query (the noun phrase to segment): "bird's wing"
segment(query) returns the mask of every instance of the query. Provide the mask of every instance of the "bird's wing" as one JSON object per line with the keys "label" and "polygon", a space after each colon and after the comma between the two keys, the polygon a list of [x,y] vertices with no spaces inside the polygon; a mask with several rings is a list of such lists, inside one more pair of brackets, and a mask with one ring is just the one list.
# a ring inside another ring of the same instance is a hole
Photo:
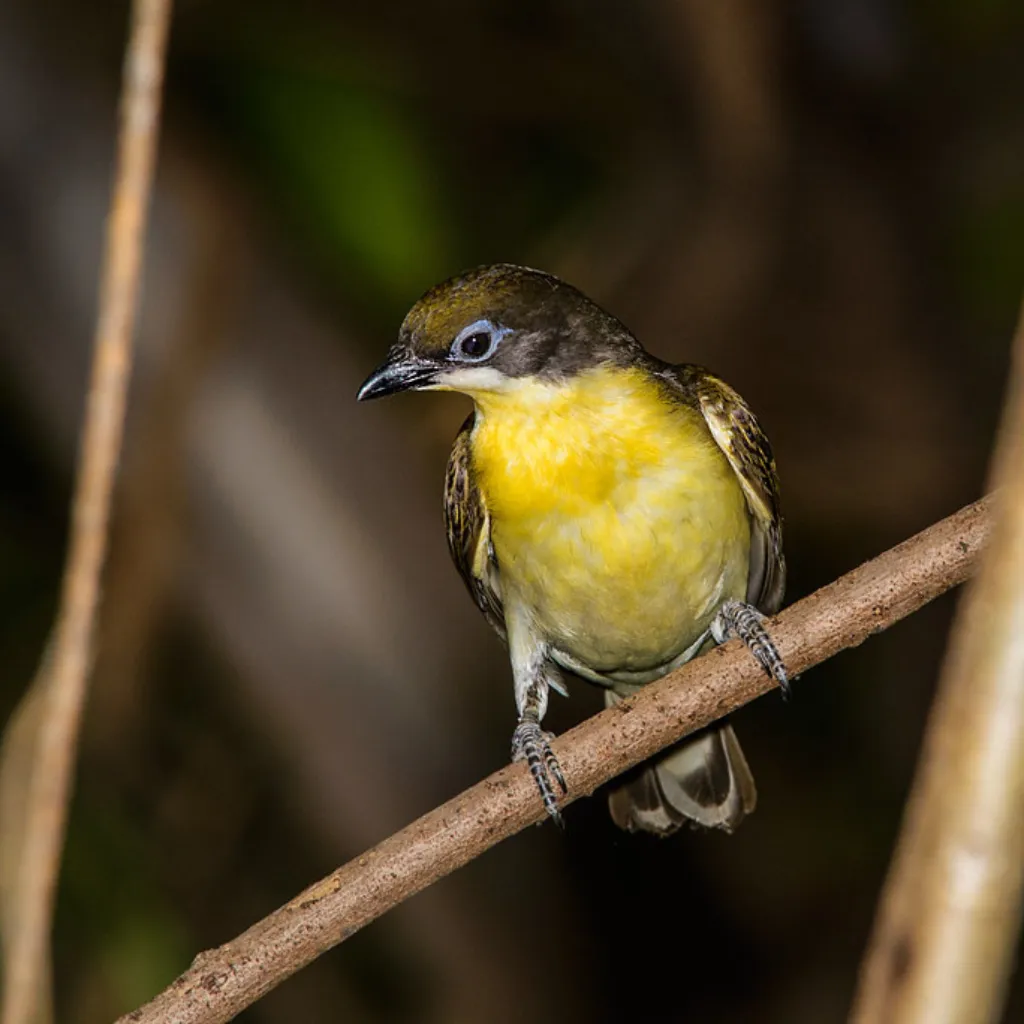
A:
{"label": "bird's wing", "polygon": [[471,462],[470,436],[474,419],[472,413],[462,427],[454,442],[447,466],[444,491],[444,513],[448,545],[453,560],[471,595],[489,623],[502,638],[506,639],[506,632],[499,574],[490,541],[490,517],[474,478]]}
{"label": "bird's wing", "polygon": [[778,476],[770,443],[752,411],[736,391],[699,366],[671,367],[666,377],[699,408],[716,443],[725,455],[741,484],[751,518],[751,545],[747,600],[767,614],[774,614],[781,605],[786,581],[786,567],[782,549],[782,521],[780,509]]}

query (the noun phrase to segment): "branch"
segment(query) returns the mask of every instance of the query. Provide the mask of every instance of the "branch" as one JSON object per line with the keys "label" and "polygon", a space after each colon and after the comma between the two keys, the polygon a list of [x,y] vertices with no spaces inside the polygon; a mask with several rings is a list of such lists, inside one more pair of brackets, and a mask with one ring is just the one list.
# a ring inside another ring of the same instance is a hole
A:
{"label": "branch", "polygon": [[[152,1002],[122,1018],[118,1024],[215,1024],[227,1021],[311,961],[393,907],[478,856],[502,840],[543,819],[545,814],[525,765],[517,764],[504,768],[329,875],[229,943],[198,956],[190,968]],[[884,629],[962,581],[973,571],[991,525],[990,499],[982,499],[783,611],[769,626],[790,672],[797,674]],[[775,686],[738,642],[730,642],[641,690],[637,695],[579,725],[553,743],[569,786],[568,804],[684,736],[733,711]]]}
{"label": "branch", "polygon": [[[125,62],[117,172],[108,224],[91,382],[85,415],[69,545],[58,616],[48,652],[8,731],[4,762],[18,761],[10,749],[15,733],[22,742],[34,740],[23,799],[24,825],[6,820],[4,844],[17,844],[10,898],[5,904],[5,981],[2,1011],[3,1024],[26,1024],[37,1017],[46,999],[47,951],[81,719],[91,661],[112,491],[121,446],[143,239],[154,162],[166,39],[170,16],[171,0],[136,0]],[[29,718],[38,722],[37,731],[24,728]]]}
{"label": "branch", "polygon": [[1000,1018],[1020,924],[1024,866],[1024,309],[1015,344],[1014,369],[993,467],[999,497],[991,543],[977,578],[960,607],[921,754],[920,765],[863,970],[852,1019],[855,1024],[988,1024]]}

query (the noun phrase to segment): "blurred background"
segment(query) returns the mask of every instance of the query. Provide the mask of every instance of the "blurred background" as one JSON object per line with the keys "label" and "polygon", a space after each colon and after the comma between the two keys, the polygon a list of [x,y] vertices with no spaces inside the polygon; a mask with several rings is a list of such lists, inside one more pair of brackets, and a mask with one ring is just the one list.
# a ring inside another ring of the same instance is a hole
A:
{"label": "blurred background", "polygon": [[[444,460],[469,404],[455,396],[411,396],[357,408],[353,392],[393,339],[405,310],[432,283],[483,261],[524,262],[565,276],[625,321],[656,355],[710,365],[751,401],[774,441],[783,487],[791,601],[980,495],[1024,273],[1024,7],[1016,0],[806,0],[802,2],[509,0],[367,4],[320,0],[181,0],[175,12],[145,293],[102,625],[54,936],[58,1019],[69,1024],[105,1022],[156,994],[202,949],[227,940],[320,876],[504,763],[515,718],[507,660],[449,565],[439,509]],[[950,597],[802,678],[789,706],[770,695],[735,719],[761,792],[758,811],[734,837],[686,831],[665,842],[617,832],[600,795],[570,808],[567,829],[531,828],[357,935],[242,1015],[253,1024],[700,1021],[814,1024],[843,1020],[897,828],[953,605]],[[8,0],[0,8],[0,719],[8,715],[33,674],[54,613],[93,325],[127,4]],[[559,732],[599,707],[600,695],[581,682],[549,715]],[[1024,987],[1018,980],[1006,1020],[1024,1022]]]}

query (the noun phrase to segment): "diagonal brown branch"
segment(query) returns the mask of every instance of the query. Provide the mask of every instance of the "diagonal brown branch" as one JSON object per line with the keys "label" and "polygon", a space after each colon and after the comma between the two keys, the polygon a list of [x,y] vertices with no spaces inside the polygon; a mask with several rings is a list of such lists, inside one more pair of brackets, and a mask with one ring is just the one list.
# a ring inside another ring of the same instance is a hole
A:
{"label": "diagonal brown branch", "polygon": [[862,1024],[991,1024],[1000,1018],[1020,921],[1024,870],[1024,310],[1015,343],[1014,371],[993,469],[993,482],[999,489],[991,547],[959,611],[922,752],[920,766],[863,970],[852,1021]]}
{"label": "diagonal brown branch", "polygon": [[[189,970],[152,1002],[122,1018],[120,1024],[212,1024],[228,1020],[309,962],[388,910],[545,815],[525,766],[512,764],[417,821],[316,884],[224,946],[198,956]],[[769,627],[791,672],[799,673],[893,624],[969,576],[990,531],[990,500],[984,498],[783,611]],[[572,730],[553,744],[570,787],[570,801],[593,791],[597,786],[687,734],[732,711],[772,688],[773,684],[736,642],[721,647]]]}
{"label": "diagonal brown branch", "polygon": [[[68,553],[59,611],[50,648],[24,703],[39,715],[23,800],[25,820],[17,836],[5,835],[4,842],[18,843],[12,888],[5,921],[5,982],[2,1009],[2,1024],[26,1024],[39,1014],[48,970],[47,950],[80,725],[90,665],[112,491],[121,445],[143,238],[154,164],[166,41],[171,9],[170,0],[136,0],[125,61],[117,172],[108,224],[91,382],[84,423]],[[7,738],[29,717],[18,712]]]}

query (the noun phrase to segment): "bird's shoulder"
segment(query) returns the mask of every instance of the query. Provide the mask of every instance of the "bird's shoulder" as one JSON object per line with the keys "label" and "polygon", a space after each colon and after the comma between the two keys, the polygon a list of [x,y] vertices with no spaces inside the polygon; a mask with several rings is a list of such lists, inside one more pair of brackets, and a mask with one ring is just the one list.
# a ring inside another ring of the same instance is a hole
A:
{"label": "bird's shoulder", "polygon": [[455,565],[475,602],[491,625],[501,637],[505,638],[505,626],[498,571],[490,539],[490,517],[482,494],[475,478],[472,457],[472,432],[476,414],[470,414],[455,438],[446,469],[444,492],[444,516],[449,550]]}
{"label": "bird's shoulder", "polygon": [[716,442],[728,459],[741,481],[752,509],[763,519],[772,519],[779,515],[779,486],[776,465],[770,441],[751,408],[735,389],[706,369],[692,364],[672,365],[665,364],[657,371],[668,386],[669,395],[700,411]]}
{"label": "bird's shoulder", "polygon": [[735,389],[703,367],[691,364],[658,364],[652,370],[665,385],[669,397],[699,410],[714,440],[725,456],[741,484],[754,527],[748,600],[772,614],[781,603],[785,582],[785,564],[782,552],[782,521],[777,468],[769,439],[751,408]]}

